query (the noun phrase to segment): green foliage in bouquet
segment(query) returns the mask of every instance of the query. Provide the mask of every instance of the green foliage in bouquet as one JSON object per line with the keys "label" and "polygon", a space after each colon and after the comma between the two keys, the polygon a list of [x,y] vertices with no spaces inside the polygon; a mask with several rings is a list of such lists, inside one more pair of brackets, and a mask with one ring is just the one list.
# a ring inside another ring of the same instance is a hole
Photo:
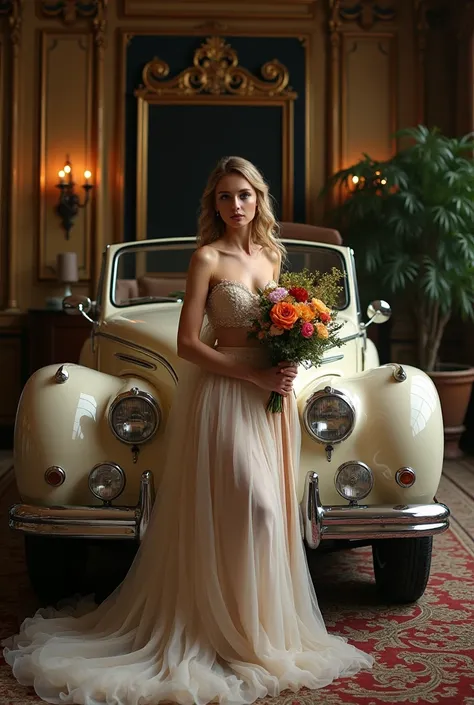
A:
{"label": "green foliage in bouquet", "polygon": [[364,271],[392,293],[403,292],[416,317],[418,365],[428,371],[433,370],[438,360],[440,346],[446,325],[454,313],[465,319],[474,318],[474,164],[471,156],[474,149],[474,141],[472,133],[460,138],[448,138],[437,130],[421,126],[401,131],[396,136],[410,139],[410,145],[387,161],[377,162],[367,154],[358,162],[335,174],[329,187],[341,186],[349,195],[335,211],[336,223],[344,233],[345,239],[354,249]]}

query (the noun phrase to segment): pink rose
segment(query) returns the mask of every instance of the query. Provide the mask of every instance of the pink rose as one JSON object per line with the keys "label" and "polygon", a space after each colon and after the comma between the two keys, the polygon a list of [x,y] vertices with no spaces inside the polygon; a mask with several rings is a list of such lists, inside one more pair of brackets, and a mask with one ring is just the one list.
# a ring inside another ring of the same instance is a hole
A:
{"label": "pink rose", "polygon": [[314,328],[313,324],[309,322],[304,322],[301,328],[301,332],[302,336],[306,338],[310,338],[313,334],[314,332]]}

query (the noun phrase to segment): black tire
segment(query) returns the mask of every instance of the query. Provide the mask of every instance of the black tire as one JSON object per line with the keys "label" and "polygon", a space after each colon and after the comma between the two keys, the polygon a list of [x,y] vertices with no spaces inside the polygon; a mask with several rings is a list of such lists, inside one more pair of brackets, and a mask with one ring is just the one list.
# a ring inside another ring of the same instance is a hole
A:
{"label": "black tire", "polygon": [[94,595],[95,602],[100,603],[121,583],[128,571],[138,548],[138,542],[127,540],[96,540],[59,538],[46,536],[25,535],[25,556],[30,582],[36,595],[43,605],[55,605],[59,600],[76,595]]}
{"label": "black tire", "polygon": [[392,604],[404,604],[416,602],[423,594],[426,588],[430,573],[432,549],[432,536],[427,537],[383,539],[374,541],[372,545],[373,561],[376,584],[379,594],[385,602]]}
{"label": "black tire", "polygon": [[82,579],[85,573],[87,561],[87,543],[80,539],[70,539],[45,536],[25,535],[25,558],[30,582],[36,595],[41,603],[45,605],[54,605],[60,600],[82,592]]}

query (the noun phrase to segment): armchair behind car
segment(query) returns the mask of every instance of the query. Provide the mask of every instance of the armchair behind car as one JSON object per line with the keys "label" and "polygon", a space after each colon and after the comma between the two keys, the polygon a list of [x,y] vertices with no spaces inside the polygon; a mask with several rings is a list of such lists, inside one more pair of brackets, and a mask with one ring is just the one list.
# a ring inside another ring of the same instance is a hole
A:
{"label": "armchair behind car", "polygon": [[336,245],[343,245],[341,234],[335,229],[308,224],[289,222],[280,222],[280,237],[285,238],[299,240],[305,240]]}

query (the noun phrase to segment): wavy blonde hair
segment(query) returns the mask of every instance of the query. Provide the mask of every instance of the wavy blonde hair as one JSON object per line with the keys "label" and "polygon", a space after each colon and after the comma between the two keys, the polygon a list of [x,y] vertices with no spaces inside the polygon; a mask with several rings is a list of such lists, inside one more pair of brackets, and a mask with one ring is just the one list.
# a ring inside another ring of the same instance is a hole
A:
{"label": "wavy blonde hair", "polygon": [[251,236],[253,242],[263,247],[267,247],[280,255],[283,261],[287,252],[278,237],[279,229],[273,210],[268,186],[259,170],[250,161],[237,156],[229,156],[220,160],[210,175],[202,196],[198,226],[197,242],[199,247],[206,245],[220,238],[225,230],[225,224],[216,214],[216,201],[215,194],[217,185],[223,176],[234,173],[240,175],[248,181],[256,192],[257,204],[256,214],[251,224]]}

